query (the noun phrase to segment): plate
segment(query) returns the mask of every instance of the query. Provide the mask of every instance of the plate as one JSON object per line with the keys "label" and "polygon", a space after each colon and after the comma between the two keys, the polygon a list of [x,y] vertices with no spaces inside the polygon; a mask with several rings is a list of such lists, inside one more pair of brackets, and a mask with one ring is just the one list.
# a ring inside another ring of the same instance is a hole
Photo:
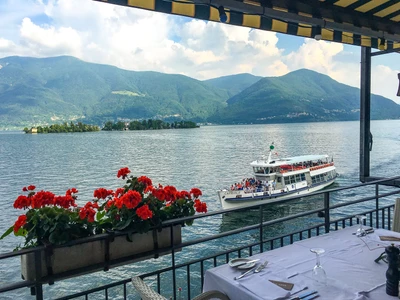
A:
{"label": "plate", "polygon": [[[233,259],[228,262],[228,263],[231,267],[235,267],[235,265],[242,262],[243,263],[250,261],[251,261],[250,259],[242,258],[236,258],[238,259]],[[250,263],[241,265],[236,267],[238,269],[249,269],[254,267],[256,263],[257,262],[252,262]]]}

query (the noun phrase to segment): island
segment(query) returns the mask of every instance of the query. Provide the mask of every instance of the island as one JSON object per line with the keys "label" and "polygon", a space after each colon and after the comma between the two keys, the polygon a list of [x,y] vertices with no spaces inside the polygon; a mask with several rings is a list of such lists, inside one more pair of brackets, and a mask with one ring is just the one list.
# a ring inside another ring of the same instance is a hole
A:
{"label": "island", "polygon": [[48,126],[43,126],[31,127],[33,128],[29,129],[26,127],[22,130],[26,133],[62,133],[83,132],[89,132],[98,131],[100,130],[99,126],[95,125],[90,125],[79,122],[75,124],[71,121],[69,125],[66,121],[62,124],[55,124]]}
{"label": "island", "polygon": [[148,120],[127,122],[119,121],[115,123],[111,121],[106,122],[102,130],[106,131],[110,131],[137,130],[150,130],[171,129],[194,128],[200,127],[196,123],[189,121],[177,121],[169,123],[159,120],[154,120],[150,119]]}

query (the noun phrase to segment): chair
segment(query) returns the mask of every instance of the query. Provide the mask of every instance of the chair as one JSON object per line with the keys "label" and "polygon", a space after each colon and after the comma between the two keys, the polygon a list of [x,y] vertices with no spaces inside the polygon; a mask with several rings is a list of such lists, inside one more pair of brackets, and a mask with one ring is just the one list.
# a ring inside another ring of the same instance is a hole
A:
{"label": "chair", "polygon": [[393,216],[392,231],[399,232],[400,232],[400,198],[397,198],[395,204],[394,212]]}
{"label": "chair", "polygon": [[[132,283],[135,288],[143,300],[168,300],[168,299],[162,296],[149,287],[140,277],[133,277],[132,279]],[[209,291],[201,294],[192,299],[193,300],[205,300],[212,299],[229,300],[229,298],[224,294],[218,291]]]}

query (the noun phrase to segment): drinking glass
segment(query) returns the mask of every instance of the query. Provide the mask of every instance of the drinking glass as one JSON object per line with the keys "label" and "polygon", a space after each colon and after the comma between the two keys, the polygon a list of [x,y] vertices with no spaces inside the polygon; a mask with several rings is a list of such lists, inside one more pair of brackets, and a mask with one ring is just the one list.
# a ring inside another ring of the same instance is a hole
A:
{"label": "drinking glass", "polygon": [[327,278],[326,273],[322,266],[321,267],[320,259],[320,255],[324,253],[326,251],[322,248],[311,248],[310,251],[316,254],[316,264],[313,269],[312,273],[312,277],[316,282],[317,284],[322,285],[326,285],[327,281]]}
{"label": "drinking glass", "polygon": [[365,230],[363,228],[363,223],[365,219],[366,221],[366,216],[362,215],[356,215],[357,219],[358,217],[359,223],[359,227],[356,232],[356,236],[359,237],[365,236],[366,234]]}

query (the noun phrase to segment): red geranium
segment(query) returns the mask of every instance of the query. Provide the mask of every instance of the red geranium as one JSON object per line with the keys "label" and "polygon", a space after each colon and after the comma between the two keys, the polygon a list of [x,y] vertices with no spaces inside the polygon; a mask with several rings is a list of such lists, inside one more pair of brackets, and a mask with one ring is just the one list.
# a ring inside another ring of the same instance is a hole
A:
{"label": "red geranium", "polygon": [[191,199],[191,196],[189,192],[185,191],[179,191],[181,192],[177,192],[176,195],[177,198],[187,199]]}
{"label": "red geranium", "polygon": [[125,189],[123,188],[117,188],[115,191],[114,195],[115,197],[119,197],[123,195],[125,191]]}
{"label": "red geranium", "polygon": [[[123,204],[123,199],[119,198],[114,198],[115,202],[114,200],[115,205],[118,209],[122,209],[124,202]],[[111,205],[110,206],[111,208]]]}
{"label": "red geranium", "polygon": [[128,209],[132,209],[136,207],[140,202],[142,199],[142,197],[140,193],[136,191],[134,191],[130,190],[126,193],[120,198],[123,203]]}
{"label": "red geranium", "polygon": [[199,201],[201,200],[196,199],[194,205],[195,208],[197,212],[202,213],[206,213],[207,211],[207,207],[206,203]]}
{"label": "red geranium", "polygon": [[66,195],[72,195],[78,193],[78,190],[75,188],[70,188],[72,189],[68,189],[66,192]]}
{"label": "red geranium", "polygon": [[111,196],[115,193],[111,190],[108,190],[104,188],[100,188],[94,191],[94,197],[98,199],[105,199],[109,196]]}
{"label": "red geranium", "polygon": [[122,179],[125,179],[128,174],[131,173],[131,172],[128,167],[123,167],[125,168],[122,168],[118,171],[117,176],[118,178],[122,177]]}
{"label": "red geranium", "polygon": [[151,192],[152,195],[160,201],[165,201],[166,199],[166,191],[165,193],[164,189],[152,189]]}
{"label": "red geranium", "polygon": [[[94,200],[88,202],[82,207],[77,208],[78,190],[74,188],[68,189],[64,195],[57,196],[49,191],[41,190],[37,192],[35,185],[30,185],[22,189],[27,195],[20,195],[14,202],[14,209],[28,209],[25,215],[20,216],[16,222],[1,237],[3,238],[12,232],[16,235],[25,237],[25,248],[50,243],[60,245],[77,238],[90,236],[108,230],[126,230],[140,232],[146,232],[153,228],[161,228],[165,220],[190,216],[197,212],[207,212],[207,205],[196,198],[203,194],[199,188],[192,188],[189,193],[185,190],[178,191],[172,184],[164,186],[160,184],[154,185],[151,179],[146,176],[128,176],[131,171],[126,166],[118,171],[117,177],[126,179],[125,185],[114,190],[109,190],[105,188],[99,188],[93,191]],[[191,225],[192,219],[185,223]]]}
{"label": "red geranium", "polygon": [[165,186],[164,188],[165,196],[165,200],[168,201],[175,201],[177,198],[177,189],[173,186]]}
{"label": "red geranium", "polygon": [[80,209],[79,214],[80,219],[87,219],[88,222],[93,223],[96,212],[97,211],[93,209],[95,208],[98,209],[99,207],[97,203],[87,202],[84,207]]}
{"label": "red geranium", "polygon": [[31,204],[32,208],[38,208],[50,205],[56,205],[54,201],[55,196],[52,192],[46,191],[41,190],[32,196],[32,202]]}
{"label": "red geranium", "polygon": [[137,179],[140,183],[144,184],[145,187],[152,186],[152,182],[151,179],[145,176],[141,176]]}
{"label": "red geranium", "polygon": [[197,198],[202,195],[202,193],[200,189],[196,188],[192,188],[190,191],[190,195],[191,194],[196,198]]}
{"label": "red geranium", "polygon": [[65,196],[58,196],[54,197],[54,205],[60,206],[61,207],[67,209],[71,207],[76,207],[75,200],[72,196],[68,195]]}
{"label": "red geranium", "polygon": [[144,205],[140,207],[136,210],[136,214],[143,220],[145,220],[149,219],[153,217],[153,213],[152,212],[147,204]]}
{"label": "red geranium", "polygon": [[19,229],[27,223],[27,219],[26,215],[20,215],[14,225],[14,229],[13,227],[14,233],[17,233]]}
{"label": "red geranium", "polygon": [[24,195],[20,195],[15,201],[13,206],[17,209],[24,209],[28,208],[31,204],[31,198]]}

